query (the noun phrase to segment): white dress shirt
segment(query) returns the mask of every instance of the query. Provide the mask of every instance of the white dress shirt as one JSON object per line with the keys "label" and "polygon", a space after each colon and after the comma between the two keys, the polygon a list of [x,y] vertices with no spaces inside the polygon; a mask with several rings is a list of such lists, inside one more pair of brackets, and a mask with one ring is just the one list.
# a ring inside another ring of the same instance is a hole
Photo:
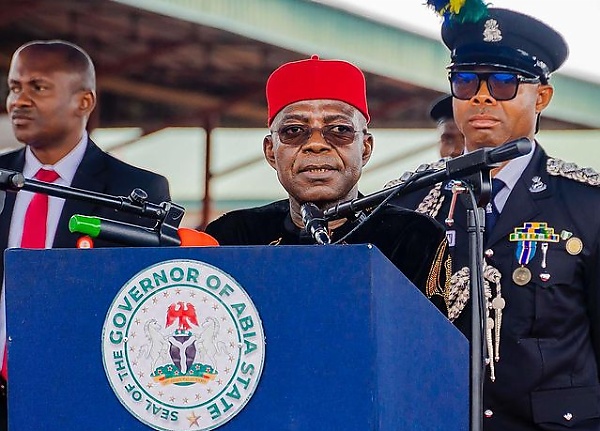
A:
{"label": "white dress shirt", "polygon": [[533,156],[536,145],[536,141],[533,141],[531,151],[527,154],[511,160],[494,176],[503,181],[505,185],[497,194],[495,197],[494,202],[499,213],[501,213],[507,201],[510,194],[514,188],[518,180],[531,160]]}

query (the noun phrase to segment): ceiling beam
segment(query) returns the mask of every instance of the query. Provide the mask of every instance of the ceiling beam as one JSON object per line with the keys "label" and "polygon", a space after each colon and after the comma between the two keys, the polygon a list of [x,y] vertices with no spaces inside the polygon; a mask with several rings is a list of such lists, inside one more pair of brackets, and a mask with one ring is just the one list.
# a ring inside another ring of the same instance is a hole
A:
{"label": "ceiling beam", "polygon": [[193,109],[199,112],[223,113],[254,119],[252,120],[264,121],[266,117],[266,108],[258,109],[256,105],[246,102],[241,99],[234,101],[229,104],[223,102],[221,98],[197,92],[193,92],[162,87],[157,85],[139,82],[116,76],[100,76],[98,79],[98,88],[102,91],[110,91],[122,95],[126,95],[138,99],[162,103],[170,105],[181,106]]}
{"label": "ceiling beam", "polygon": [[11,2],[10,7],[4,7],[0,8],[0,28],[12,23],[17,20],[21,19],[26,18],[26,15],[30,14],[36,9],[42,5],[42,2],[38,0],[23,0],[16,2]]}

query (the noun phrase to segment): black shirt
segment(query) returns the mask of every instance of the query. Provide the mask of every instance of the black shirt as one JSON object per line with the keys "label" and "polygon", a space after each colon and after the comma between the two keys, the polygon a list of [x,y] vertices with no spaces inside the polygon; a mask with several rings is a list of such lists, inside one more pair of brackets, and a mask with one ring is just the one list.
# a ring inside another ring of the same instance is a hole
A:
{"label": "black shirt", "polygon": [[[330,232],[332,243],[336,242],[358,225],[363,224],[344,241],[345,244],[359,244],[370,243],[374,245],[410,280],[425,293],[428,283],[444,283],[444,274],[439,274],[444,264],[433,265],[435,261],[445,262],[448,257],[446,253],[444,228],[430,217],[409,210],[387,206],[367,219],[368,211],[364,211],[356,219],[347,221],[341,226]],[[216,238],[221,245],[292,245],[315,244],[313,238],[293,223],[291,218],[288,200],[282,200],[260,207],[234,211],[224,215],[207,226],[206,232]]]}

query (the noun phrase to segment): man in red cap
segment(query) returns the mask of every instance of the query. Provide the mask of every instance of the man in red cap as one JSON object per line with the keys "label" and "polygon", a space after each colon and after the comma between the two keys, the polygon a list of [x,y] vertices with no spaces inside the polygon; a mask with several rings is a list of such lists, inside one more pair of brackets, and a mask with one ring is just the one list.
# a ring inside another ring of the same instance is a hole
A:
{"label": "man in red cap", "polygon": [[[291,245],[316,243],[314,236],[306,232],[302,215],[303,204],[312,203],[322,211],[341,203],[359,197],[358,183],[363,167],[370,159],[373,148],[373,138],[367,128],[369,118],[364,75],[358,68],[348,62],[336,60],[322,60],[314,56],[310,59],[285,64],[272,73],[266,85],[269,134],[263,139],[263,149],[266,160],[277,172],[278,178],[290,198],[261,207],[230,212],[208,225],[206,231],[217,239],[221,245]],[[416,285],[431,296],[437,293],[443,295],[445,275],[438,272],[448,269],[444,228],[428,217],[403,209],[385,207],[369,217],[373,209],[358,211],[355,217],[330,221],[325,227],[332,243],[373,243]],[[444,309],[443,301],[438,305]]]}

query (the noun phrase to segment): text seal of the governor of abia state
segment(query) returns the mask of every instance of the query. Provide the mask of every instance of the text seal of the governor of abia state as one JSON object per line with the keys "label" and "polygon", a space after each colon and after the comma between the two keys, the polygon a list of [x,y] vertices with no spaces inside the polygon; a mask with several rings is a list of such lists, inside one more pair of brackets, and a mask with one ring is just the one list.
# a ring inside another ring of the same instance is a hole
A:
{"label": "text seal of the governor of abia state", "polygon": [[255,391],[262,372],[265,354],[265,341],[261,320],[253,303],[245,291],[232,277],[215,267],[199,261],[187,260],[170,260],[145,269],[128,281],[120,290],[107,313],[102,336],[102,350],[104,366],[108,380],[119,400],[138,420],[157,430],[211,430],[224,424],[241,411]]}

